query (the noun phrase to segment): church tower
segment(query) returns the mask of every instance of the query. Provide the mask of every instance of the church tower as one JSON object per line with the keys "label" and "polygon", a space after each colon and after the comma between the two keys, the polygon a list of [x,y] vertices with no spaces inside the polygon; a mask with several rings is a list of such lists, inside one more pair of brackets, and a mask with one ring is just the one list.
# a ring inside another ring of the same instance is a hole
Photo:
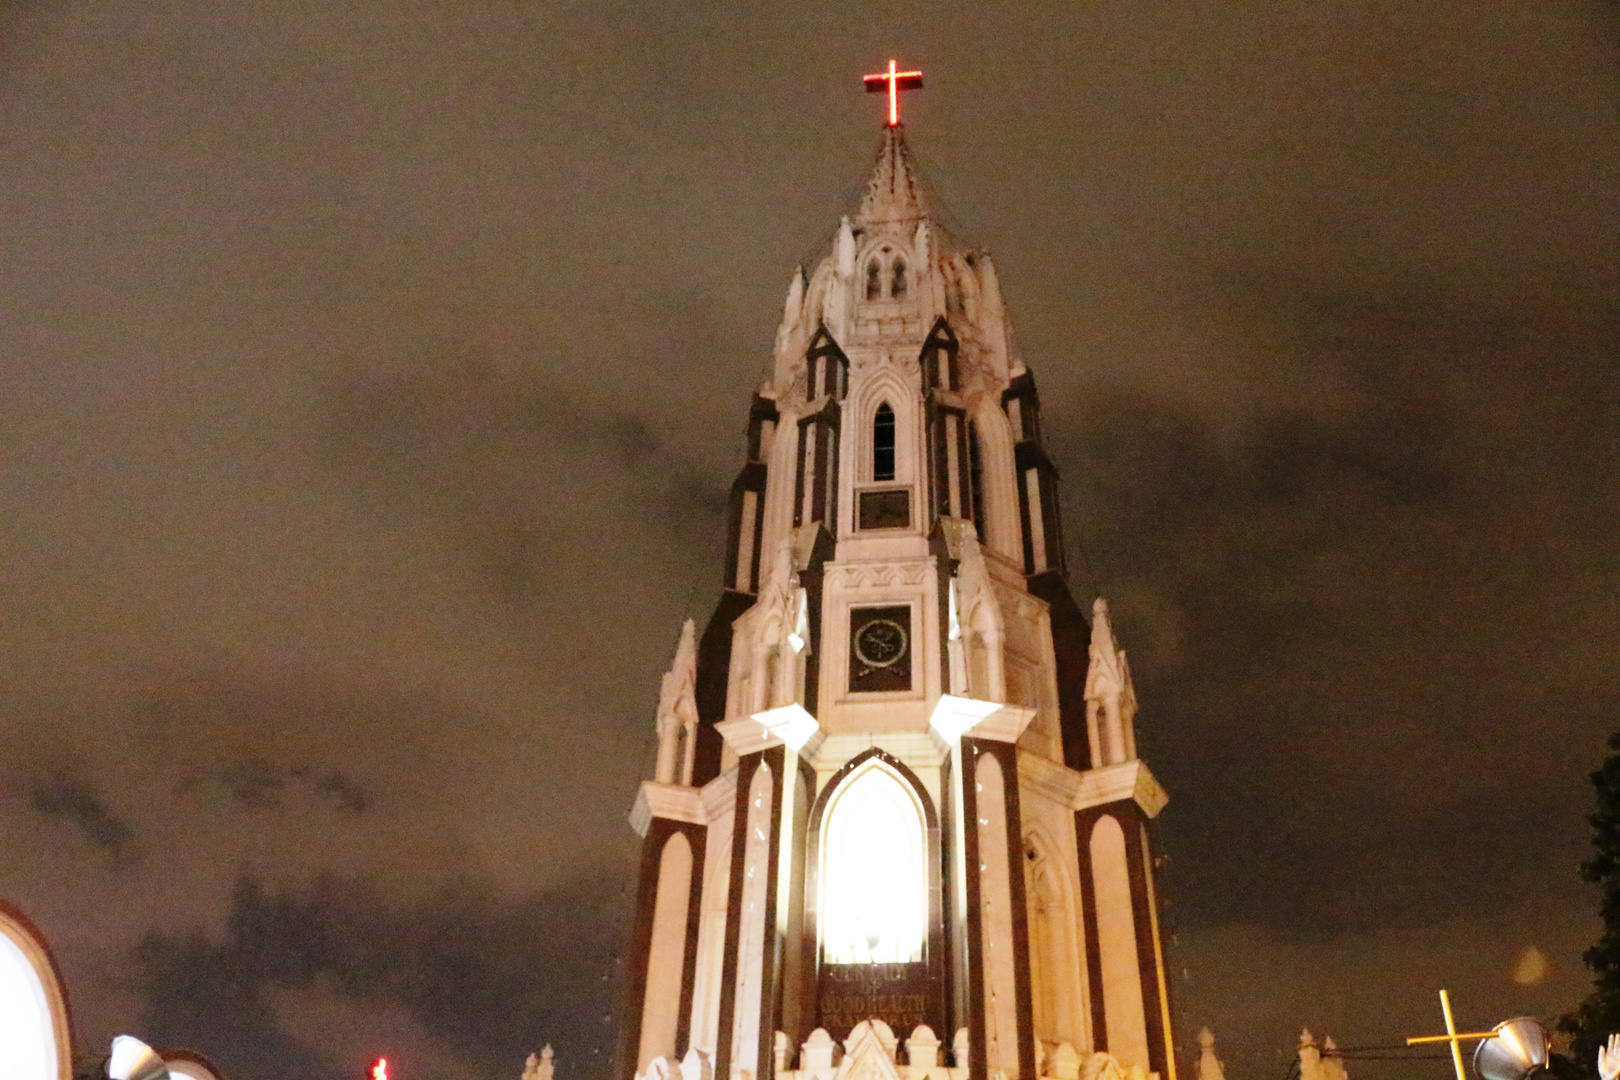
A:
{"label": "church tower", "polygon": [[620,1066],[622,1080],[683,1074],[685,1080],[842,1080],[844,1074],[924,1080],[1075,1078],[1084,1065],[1176,1080],[1148,825],[1168,799],[1136,752],[1132,679],[1101,599],[1083,612],[1067,585],[1055,469],[1043,448],[1040,397],[1012,339],[993,262],[941,227],[916,181],[899,118],[892,112],[863,197],[812,274],[794,273],[776,339],[773,376],[755,393],[747,418],[747,458],[731,490],[723,595],[702,636],[687,622],[659,699],[657,775],[642,785],[630,818],[643,843]]}

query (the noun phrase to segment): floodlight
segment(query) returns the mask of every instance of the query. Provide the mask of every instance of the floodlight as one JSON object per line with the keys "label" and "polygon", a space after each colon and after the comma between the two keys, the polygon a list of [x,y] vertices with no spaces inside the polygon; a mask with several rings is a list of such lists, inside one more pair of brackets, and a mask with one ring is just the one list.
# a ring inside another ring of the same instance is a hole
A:
{"label": "floodlight", "polygon": [[111,1056],[107,1064],[107,1076],[112,1080],[169,1080],[169,1073],[165,1061],[157,1052],[140,1040],[128,1035],[120,1035],[113,1039]]}
{"label": "floodlight", "polygon": [[1482,1080],[1526,1080],[1535,1073],[1546,1069],[1548,1060],[1548,1042],[1545,1030],[1535,1018],[1521,1017],[1500,1022],[1493,1029],[1493,1036],[1478,1043],[1474,1057],[1475,1071]]}

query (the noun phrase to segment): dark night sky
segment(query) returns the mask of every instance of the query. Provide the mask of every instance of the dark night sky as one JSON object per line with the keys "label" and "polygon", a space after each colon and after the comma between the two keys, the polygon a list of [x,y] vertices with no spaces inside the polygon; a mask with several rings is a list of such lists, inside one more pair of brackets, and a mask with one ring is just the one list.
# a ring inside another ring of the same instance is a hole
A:
{"label": "dark night sky", "polygon": [[[1591,770],[1620,719],[1619,8],[1593,0],[1274,0],[765,6],[503,0],[0,1],[0,891],[46,928],[66,969],[86,1054],[120,1029],[214,1054],[237,1080],[351,1075],[372,1053],[389,1052],[405,1080],[514,1080],[528,1049],[556,1041],[564,1080],[598,1080],[634,843],[624,816],[648,760],[656,688],[683,616],[707,617],[719,578],[720,511],[793,264],[814,256],[858,191],[881,120],[857,79],[892,55],[929,73],[907,107],[912,148],[961,230],[994,253],[1062,471],[1076,592],[1108,594],[1137,673],[1144,753],[1173,796],[1163,822],[1181,1044],[1212,1023],[1233,1080],[1279,1080],[1301,1025],[1351,1043],[1385,1042],[1437,1024],[1434,989],[1450,986],[1465,1026],[1566,1007],[1584,991],[1578,953],[1595,935],[1595,896],[1579,880]],[[1531,986],[1510,977],[1530,945],[1551,963]],[[1352,1075],[1444,1080],[1444,1062]]]}

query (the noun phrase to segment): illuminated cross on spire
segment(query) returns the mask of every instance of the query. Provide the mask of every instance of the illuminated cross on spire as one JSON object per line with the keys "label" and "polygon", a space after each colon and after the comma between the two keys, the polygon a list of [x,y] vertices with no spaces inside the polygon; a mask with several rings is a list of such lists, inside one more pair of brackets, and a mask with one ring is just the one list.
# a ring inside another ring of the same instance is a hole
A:
{"label": "illuminated cross on spire", "polygon": [[889,100],[888,126],[899,126],[898,94],[902,91],[923,88],[922,71],[897,72],[897,61],[891,58],[886,72],[865,75],[863,80],[868,93],[887,92]]}

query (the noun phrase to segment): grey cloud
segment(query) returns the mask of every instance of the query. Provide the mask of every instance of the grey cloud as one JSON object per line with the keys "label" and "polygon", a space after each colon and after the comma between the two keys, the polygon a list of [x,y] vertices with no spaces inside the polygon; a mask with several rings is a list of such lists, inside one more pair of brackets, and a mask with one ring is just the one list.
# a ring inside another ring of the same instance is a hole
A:
{"label": "grey cloud", "polygon": [[76,827],[93,846],[110,855],[121,856],[129,854],[135,835],[134,827],[113,814],[107,805],[85,781],[57,775],[37,786],[31,794],[31,804],[36,811],[49,817],[64,821]]}
{"label": "grey cloud", "polygon": [[421,901],[401,905],[363,880],[335,877],[308,888],[284,892],[247,878],[237,884],[224,941],[153,934],[139,946],[140,970],[148,1004],[144,1028],[165,1044],[204,1047],[233,1075],[358,1075],[372,1057],[396,1051],[384,1044],[310,1045],[278,1027],[267,1002],[273,987],[285,997],[320,988],[364,1007],[396,1006],[483,1077],[521,1071],[524,1055],[551,1041],[569,1075],[594,1078],[606,1075],[619,985],[615,974],[626,929],[627,885],[619,874],[576,878],[543,895],[508,899],[471,883],[450,881]]}
{"label": "grey cloud", "polygon": [[[789,272],[856,196],[878,122],[856,79],[897,48],[930,73],[907,126],[933,185],[995,257],[1062,471],[1077,590],[1106,593],[1135,669],[1147,759],[1169,789],[1164,883],[1189,975],[1175,991],[1183,1039],[1214,1018],[1236,1080],[1281,1076],[1298,1025],[1374,1041],[1425,1021],[1434,985],[1486,985],[1499,934],[1545,949],[1555,972],[1533,1000],[1479,990],[1480,1023],[1574,999],[1595,902],[1576,878],[1590,770],[1620,709],[1615,683],[1620,366],[1615,360],[1613,4],[1458,0],[1402,6],[1361,3],[823,6],[469,3],[236,5],[81,2],[2,4],[0,362],[0,714],[45,752],[0,752],[0,826],[23,836],[0,867],[0,889],[48,922],[89,1041],[132,1025],[127,981],[99,966],[141,939],[153,1037],[225,1056],[234,1077],[349,1074],[357,1048],[309,1019],[327,1006],[443,1047],[442,1060],[506,1076],[551,1026],[597,1022],[561,1010],[545,983],[592,1004],[617,918],[591,889],[520,902],[563,876],[630,882],[625,808],[639,778],[659,676],[680,618],[706,616],[719,581],[720,513]],[[56,828],[26,830],[54,777],[155,776],[140,806],[93,784],[50,796]],[[591,1078],[591,1039],[564,1051],[564,1080]],[[499,883],[481,900],[434,892],[451,879]],[[119,822],[142,860],[107,866]]]}

